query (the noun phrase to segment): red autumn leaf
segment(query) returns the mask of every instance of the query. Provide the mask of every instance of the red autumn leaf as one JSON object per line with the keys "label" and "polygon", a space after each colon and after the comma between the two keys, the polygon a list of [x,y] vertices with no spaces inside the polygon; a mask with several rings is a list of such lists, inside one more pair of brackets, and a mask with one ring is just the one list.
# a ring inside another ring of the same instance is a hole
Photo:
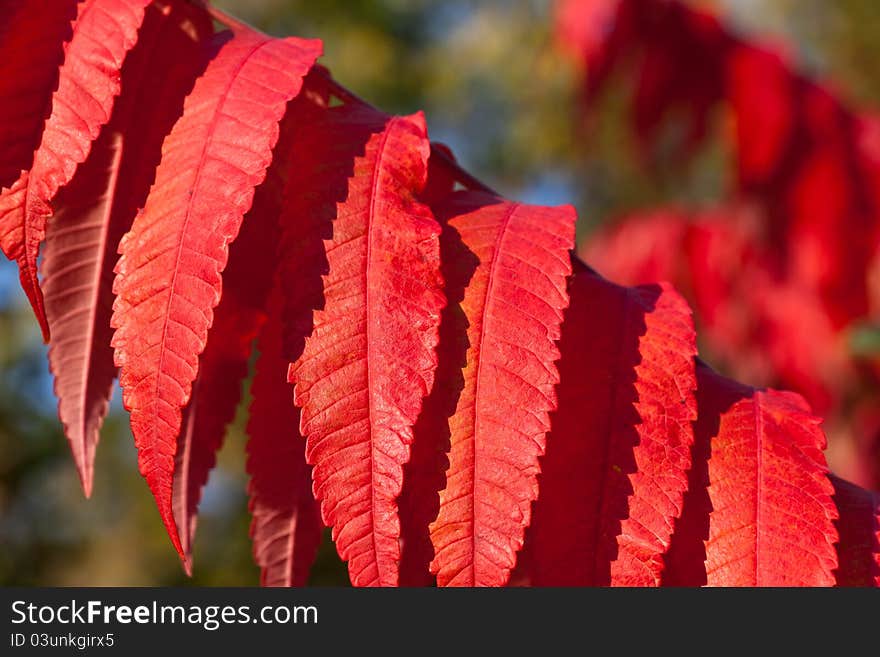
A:
{"label": "red autumn leaf", "polygon": [[763,190],[779,174],[797,126],[794,81],[784,60],[778,53],[746,44],[738,44],[731,52],[725,66],[726,87],[725,92],[735,118],[733,136],[736,150],[738,181],[743,189]]}
{"label": "red autumn leaf", "polygon": [[[636,134],[644,147],[656,142],[663,119],[674,110],[684,113],[689,121],[686,134],[680,147],[684,155],[695,150],[707,134],[711,112],[723,93],[724,78],[718,75],[718,70],[727,54],[729,39],[714,16],[696,9],[689,9],[673,1],[648,8],[640,7],[625,14],[635,18],[635,27],[631,28],[644,48],[633,101],[633,123]],[[683,60],[689,61],[687,67],[680,66]],[[691,55],[696,52],[700,53],[699,58]]]}
{"label": "red autumn leaf", "polygon": [[[498,198],[456,164],[449,150],[428,143],[423,117],[390,118],[360,101],[313,64],[315,43],[273,40],[208,8],[219,21],[234,24],[235,37],[202,44],[209,29],[205,5],[177,0],[154,0],[122,71],[122,95],[100,137],[81,152],[78,138],[58,143],[60,162],[84,162],[56,199],[45,257],[48,317],[53,323],[52,367],[63,386],[61,415],[82,434],[72,440],[86,488],[108,380],[119,363],[140,461],[172,539],[188,567],[198,498],[237,400],[257,332],[260,336],[248,457],[254,551],[265,584],[305,584],[326,517],[355,584],[431,584],[477,584],[878,584],[877,496],[828,475],[820,454],[825,439],[800,396],[737,385],[694,363],[694,336],[686,304],[666,283],[627,290],[605,281],[570,255],[575,219],[570,209],[524,206]],[[831,284],[858,279],[867,248],[861,243],[850,263],[821,253],[816,244],[845,245],[847,230],[834,234],[833,215],[843,213],[861,236],[873,235],[860,175],[873,180],[876,156],[865,130],[823,87],[796,79],[806,101],[796,126],[812,146],[797,159],[786,146],[784,183],[767,195],[775,229],[805,238],[789,252],[770,257],[779,236],[756,222],[711,225],[700,216],[671,214],[656,224],[671,227],[664,253],[632,241],[619,248],[639,275],[670,273],[705,311],[713,331],[727,330],[749,348],[765,344],[780,374],[810,372],[814,340],[834,332],[860,302]],[[669,34],[651,37],[663,52],[643,76],[645,106],[695,102],[698,125],[706,106],[690,84],[716,64],[701,62],[680,79],[671,61],[703,37],[718,37],[718,24],[673,2],[627,0],[612,52],[644,26],[679,20]],[[146,205],[122,241],[116,281],[114,364],[103,347],[112,245],[142,204]],[[763,339],[730,326],[735,290]],[[83,8],[108,7],[126,17],[137,1],[85,0]],[[20,3],[0,8],[0,15],[31,30]],[[41,70],[32,87],[50,111],[45,81],[54,74]],[[0,53],[22,48],[0,24]],[[282,115],[293,128],[290,148],[277,138]],[[57,56],[65,31],[59,30],[45,61]],[[28,160],[15,138],[9,161]],[[308,69],[316,88],[302,87]],[[23,41],[41,45],[37,30]],[[343,107],[327,109],[331,93]],[[199,61],[209,68],[196,82]]]}
{"label": "red autumn leaf", "polygon": [[[832,115],[824,120],[837,135],[823,138],[824,142],[802,158],[797,170],[779,191],[779,202],[784,210],[780,219],[775,222],[787,227],[787,233],[778,238],[782,248],[788,251],[790,276],[817,292],[835,329],[845,328],[851,321],[866,316],[870,303],[868,296],[868,268],[874,257],[878,223],[866,181],[860,176],[852,149],[855,139],[851,134],[850,117],[842,115],[836,107],[825,112]],[[808,97],[824,104],[830,102],[822,92],[816,91]]]}
{"label": "red autumn leaf", "polygon": [[37,276],[37,259],[40,245],[45,236],[47,219],[52,213],[51,202],[60,188],[72,179],[78,165],[86,160],[93,142],[110,118],[115,98],[121,90],[120,71],[128,51],[135,45],[146,7],[152,0],[86,0],[80,4],[72,38],[65,50],[65,57],[59,73],[57,89],[52,96],[51,113],[47,119],[29,171],[24,171],[11,186],[0,193],[0,245],[7,257],[18,261],[21,282],[42,327],[44,339],[48,341],[49,329]]}
{"label": "red autumn leaf", "polygon": [[608,33],[614,26],[620,0],[563,0],[556,3],[555,18],[555,31],[562,46],[574,57],[582,57],[588,62],[594,62],[605,45]]}
{"label": "red autumn leaf", "polygon": [[742,359],[752,335],[756,303],[760,303],[763,284],[759,290],[755,279],[760,277],[767,287],[782,287],[773,280],[776,263],[763,248],[760,240],[762,217],[757,213],[733,205],[729,207],[721,206],[686,217],[687,226],[682,242],[672,248],[683,254],[676,277],[670,278],[678,289],[687,290],[693,297],[693,305],[707,339],[711,341],[713,350],[731,361]]}
{"label": "red autumn leaf", "polygon": [[266,179],[256,188],[252,206],[243,220],[239,234],[230,247],[228,264],[222,275],[223,295],[215,310],[206,345],[199,361],[199,370],[189,404],[185,410],[177,447],[173,491],[175,522],[180,529],[183,549],[189,561],[196,528],[197,510],[203,488],[214,465],[228,425],[233,421],[241,395],[243,382],[247,375],[254,341],[268,316],[267,302],[277,267],[277,251],[280,234],[279,222],[294,130],[303,116],[304,103],[312,103],[305,88],[289,105]]}
{"label": "red autumn leaf", "polygon": [[[826,446],[819,419],[811,415],[804,401],[796,394],[771,390],[758,390],[724,378],[705,366],[697,367],[699,417],[694,434],[695,443],[690,487],[666,563],[663,583],[676,585],[747,586],[832,586],[835,582],[833,570],[838,566],[834,543],[839,539],[833,521],[839,516],[832,499],[833,490],[821,450]],[[705,569],[700,571],[697,555],[704,549]]]}
{"label": "red autumn leaf", "polygon": [[[17,180],[23,171],[30,169],[51,104],[52,93],[58,80],[59,67],[64,57],[64,48],[72,33],[71,24],[76,17],[77,0],[52,0],[48,2],[37,2],[33,0],[4,0],[0,9],[0,189],[5,190]],[[4,240],[3,249],[8,248]]]}
{"label": "red autumn leaf", "polygon": [[[859,383],[850,356],[848,337],[835,329],[819,298],[807,288],[794,284],[779,284],[762,276],[763,272],[756,272],[742,278],[752,282],[741,290],[741,297],[746,299],[754,324],[749,340],[753,360],[762,361],[773,368],[773,379],[803,395],[816,412],[826,413]],[[728,359],[735,362],[736,348],[727,349]],[[765,374],[762,379],[766,381],[769,377]],[[756,377],[743,377],[752,380]]]}
{"label": "red autumn leaf", "polygon": [[552,426],[542,467],[540,496],[535,506],[533,523],[528,532],[530,581],[538,586],[582,585],[658,586],[664,557],[672,535],[674,520],[680,515],[690,467],[690,451],[693,438],[691,424],[696,418],[695,335],[687,303],[667,284],[627,288],[612,284],[589,270],[572,276],[569,286],[571,300],[562,329],[558,410],[551,415]]}
{"label": "red autumn leaf", "polygon": [[[199,360],[198,374],[192,385],[191,397],[182,414],[180,432],[177,438],[172,489],[172,506],[175,524],[179,531],[185,567],[189,572],[192,561],[192,548],[196,530],[198,505],[210,472],[216,464],[216,454],[222,445],[227,427],[234,418],[241,396],[243,382],[247,375],[253,340],[265,320],[265,312],[242,305],[229,295],[224,295],[215,312],[206,347]],[[243,231],[231,248],[230,265],[235,261],[235,247],[245,236]]]}
{"label": "red autumn leaf", "polygon": [[[870,309],[869,272],[878,239],[878,204],[870,181],[876,177],[876,162],[863,143],[865,121],[826,86],[801,73],[774,47],[758,45],[719,23],[713,16],[676,0],[618,0],[614,20],[608,24],[607,11],[596,17],[596,0],[569,0],[561,4],[560,12],[607,25],[600,38],[580,43],[580,56],[586,58],[590,71],[585,84],[586,100],[594,100],[616,69],[639,81],[632,104],[634,132],[649,146],[657,143],[661,125],[672,110],[684,110],[690,117],[690,131],[685,145],[694,146],[704,138],[708,113],[721,105],[729,110],[734,161],[737,172],[737,194],[756,200],[765,214],[766,242],[782,272],[797,285],[817,294],[835,330],[840,331]],[[574,28],[558,28],[560,42],[568,48]]]}
{"label": "red autumn leaf", "polygon": [[612,73],[626,64],[635,64],[632,77],[635,81],[631,103],[632,123],[641,148],[645,149],[656,143],[663,120],[675,110],[687,119],[686,135],[678,146],[681,154],[688,155],[706,136],[711,111],[723,95],[724,77],[718,74],[731,43],[730,37],[711,14],[673,2],[654,2],[642,0],[568,0],[557,3],[556,28],[558,42],[586,69],[584,96],[586,101],[593,102],[612,78]]}
{"label": "red autumn leaf", "polygon": [[294,39],[274,39],[252,31],[238,31],[232,39],[225,33],[216,40],[223,45],[185,102],[183,114],[164,142],[162,159],[144,208],[120,243],[114,291],[117,295],[111,323],[116,330],[113,340],[125,407],[131,411],[131,424],[139,454],[139,466],[154,495],[174,546],[184,556],[172,510],[172,481],[177,438],[181,425],[181,409],[189,399],[213,314],[221,295],[221,273],[226,265],[229,243],[235,239],[243,217],[252,203],[255,187],[264,180],[287,102],[299,92],[303,78],[320,52],[319,42]]}
{"label": "red autumn leaf", "polygon": [[[363,106],[351,105],[330,109],[295,146],[296,163],[291,184],[293,189],[310,188],[314,193],[291,198],[288,225],[299,238],[289,241],[301,245],[325,237],[326,251],[313,248],[286,254],[285,289],[290,290],[316,272],[327,271],[317,299],[296,302],[293,294],[286,301],[301,309],[320,308],[314,312],[314,325],[300,358],[290,368],[290,380],[296,384],[296,402],[302,409],[301,431],[307,438],[306,458],[314,468],[314,493],[321,502],[324,523],[331,526],[339,555],[349,563],[349,574],[354,585],[396,585],[398,578],[400,528],[396,500],[402,488],[402,466],[408,461],[413,425],[433,381],[438,322],[443,302],[440,277],[439,228],[428,208],[415,200],[425,185],[429,147],[422,115],[393,119]],[[288,340],[290,353],[299,353],[300,334]],[[293,319],[294,333],[309,325],[300,319]]]}
{"label": "red autumn leaf", "polygon": [[837,547],[838,567],[836,571],[836,581],[838,586],[859,586],[880,587],[880,494],[863,489],[831,474],[830,479],[834,487],[834,501],[840,516],[835,524],[839,534],[839,541]]}
{"label": "red autumn leaf", "polygon": [[564,281],[571,271],[569,251],[573,243],[575,214],[571,207],[548,208],[510,203],[480,191],[455,193],[435,209],[447,240],[461,240],[479,261],[460,304],[466,318],[468,347],[463,386],[449,424],[450,446],[446,486],[440,494],[440,512],[430,531],[436,554],[430,566],[441,586],[500,586],[507,582],[530,518],[531,504],[537,497],[538,458],[543,452],[550,424],[548,413],[556,407],[557,347],[563,310],[569,303]]}
{"label": "red autumn leaf", "polygon": [[200,358],[199,369],[189,404],[185,410],[176,454],[173,494],[175,522],[181,530],[181,540],[187,564],[191,564],[191,551],[197,523],[197,511],[203,488],[216,462],[216,454],[222,444],[227,426],[233,421],[241,395],[241,386],[248,372],[253,342],[268,316],[267,302],[277,267],[277,251],[280,234],[279,220],[291,157],[292,141],[295,133],[314,111],[326,106],[327,100],[313,87],[314,70],[305,78],[302,92],[288,106],[266,179],[256,190],[252,207],[244,218],[239,235],[231,245],[228,264],[222,275],[224,293],[216,309],[205,349]]}
{"label": "red autumn leaf", "polygon": [[86,495],[90,495],[95,450],[116,373],[111,342],[112,275],[118,241],[131,225],[138,208],[143,205],[160,156],[162,141],[181,112],[183,101],[203,63],[203,43],[213,31],[210,22],[187,3],[176,0],[158,0],[147,9],[139,40],[122,69],[122,91],[111,119],[69,185],[62,189],[55,204],[58,208],[48,224],[42,269],[46,314],[53,337],[49,350],[49,362],[59,403],[59,410]]}
{"label": "red autumn leaf", "polygon": [[251,391],[253,398],[247,430],[249,436],[247,470],[251,477],[248,487],[249,509],[252,515],[251,535],[255,560],[261,569],[261,584],[265,586],[305,586],[321,540],[322,525],[319,506],[312,492],[312,470],[305,460],[305,441],[299,432],[300,413],[293,401],[293,388],[287,381],[289,359],[283,355],[281,310],[283,304],[279,289],[270,301],[269,320],[264,326],[257,345],[259,355]]}

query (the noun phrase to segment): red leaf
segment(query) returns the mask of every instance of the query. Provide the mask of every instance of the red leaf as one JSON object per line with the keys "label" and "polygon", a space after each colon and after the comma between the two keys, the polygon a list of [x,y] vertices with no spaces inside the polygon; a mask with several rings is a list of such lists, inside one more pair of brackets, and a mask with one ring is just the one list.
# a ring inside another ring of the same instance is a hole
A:
{"label": "red leaf", "polygon": [[145,199],[160,157],[161,143],[182,110],[183,101],[203,63],[203,43],[213,31],[209,19],[186,2],[159,0],[148,8],[138,42],[122,69],[122,91],[112,118],[69,185],[62,189],[55,204],[58,208],[48,225],[42,268],[47,318],[53,337],[49,350],[50,369],[55,377],[55,393],[59,400],[59,411],[86,496],[91,492],[94,455],[116,372],[111,341],[112,272],[117,246]]}
{"label": "red leaf", "polygon": [[670,543],[674,521],[681,513],[693,438],[691,422],[696,419],[695,335],[688,305],[668,284],[624,288],[586,270],[570,279],[571,302],[562,328],[558,410],[551,415],[552,427],[542,465],[541,490],[528,534],[530,541],[529,559],[532,583],[539,586],[570,585],[593,586],[601,585],[658,586],[663,556]]}
{"label": "red leaf", "polygon": [[461,304],[468,323],[467,336],[469,344],[463,389],[449,423],[451,442],[446,488],[441,492],[439,516],[430,528],[435,554],[431,567],[440,585],[497,586],[506,584],[530,518],[531,504],[537,496],[538,459],[544,450],[546,432],[551,428],[548,413],[556,407],[555,384],[559,381],[555,363],[559,353],[554,341],[559,338],[563,310],[569,303],[564,281],[571,271],[569,251],[573,244],[575,216],[572,207],[547,208],[509,203],[483,192],[455,193],[435,211],[442,223],[448,223],[444,239],[460,239],[479,261]]}
{"label": "red leaf", "polygon": [[620,68],[639,82],[632,104],[635,132],[647,146],[660,145],[661,126],[674,109],[691,117],[686,146],[696,146],[704,137],[710,112],[723,103],[729,104],[738,191],[757,200],[765,214],[763,231],[774,260],[792,282],[817,296],[834,330],[840,331],[871,308],[868,269],[872,264],[879,228],[877,200],[871,184],[876,164],[864,143],[864,120],[827,88],[798,71],[777,50],[746,41],[705,12],[676,0],[620,0],[613,22],[597,0],[569,0],[561,5],[566,15],[593,25],[558,29],[560,40],[569,45],[577,31],[589,36],[575,39],[592,68],[584,86],[586,99],[593,102],[601,88],[607,87],[613,70]]}
{"label": "red leaf", "polygon": [[[690,585],[705,583],[714,586],[833,586],[837,559],[834,546],[838,536],[833,523],[837,516],[822,450],[826,443],[817,418],[811,415],[803,399],[796,394],[751,388],[722,377],[707,367],[697,367],[699,420],[695,428],[695,446],[691,485],[668,560],[664,583]],[[695,572],[700,543],[705,543],[705,573]]]}
{"label": "red leaf", "polygon": [[838,567],[836,571],[836,581],[838,586],[859,586],[880,587],[880,494],[868,491],[831,474],[830,479],[834,487],[834,501],[839,513],[839,518],[835,523],[840,539],[837,547]]}
{"label": "red leaf", "polygon": [[687,133],[677,147],[680,155],[689,155],[706,135],[711,111],[723,95],[724,77],[720,74],[732,40],[712,15],[674,2],[647,0],[570,0],[558,3],[556,22],[557,38],[565,49],[587,66],[584,96],[588,102],[594,102],[617,68],[634,63],[635,71],[626,71],[636,81],[631,106],[634,128],[643,149],[656,143],[664,119],[674,110],[684,116]]}
{"label": "red leaf", "polygon": [[114,287],[117,297],[111,322],[116,331],[113,340],[125,407],[131,411],[131,424],[139,454],[139,466],[155,496],[161,516],[178,552],[184,553],[172,512],[172,479],[177,438],[181,423],[181,408],[188,402],[213,314],[221,295],[221,274],[227,262],[229,243],[234,240],[253,199],[254,188],[264,180],[287,102],[299,92],[303,78],[319,53],[319,42],[294,39],[277,40],[252,31],[240,31],[231,40],[224,34],[216,41],[227,40],[185,102],[183,114],[163,144],[163,156],[145,207],[121,242]]}
{"label": "red leaf", "polygon": [[[299,140],[292,189],[312,189],[312,193],[293,196],[288,219],[297,238],[285,240],[298,252],[283,255],[286,301],[294,310],[288,312],[288,352],[299,353],[303,336],[309,332],[311,309],[318,308],[301,358],[290,368],[290,380],[296,383],[296,402],[302,409],[301,431],[307,438],[306,458],[314,467],[314,493],[321,502],[324,524],[331,526],[339,555],[349,562],[350,578],[355,585],[397,585],[400,555],[397,499],[402,487],[402,467],[408,461],[414,423],[433,381],[439,317],[444,303],[440,288],[439,227],[427,207],[414,200],[425,184],[429,144],[422,115],[393,119],[357,104],[332,108]],[[323,295],[308,278],[324,270]],[[326,238],[326,252],[313,244],[322,237]]]}
{"label": "red leaf", "polygon": [[794,105],[794,80],[789,68],[778,53],[746,44],[739,44],[731,52],[725,66],[726,88],[725,92],[735,118],[734,133],[739,183],[743,189],[761,189],[777,176],[796,129],[796,113]]}
{"label": "red leaf", "polygon": [[198,506],[203,488],[216,461],[216,453],[222,445],[227,425],[233,421],[241,396],[242,383],[248,372],[253,343],[266,319],[268,299],[276,272],[278,242],[280,235],[279,219],[290,160],[293,132],[304,119],[304,110],[324,100],[310,97],[307,77],[301,94],[289,103],[265,182],[256,188],[252,207],[244,218],[238,237],[231,245],[228,264],[222,275],[223,295],[215,311],[206,346],[200,358],[199,369],[189,404],[185,410],[177,447],[173,491],[175,522],[180,529],[183,548],[189,562],[196,528]]}
{"label": "red leaf", "polygon": [[555,3],[555,32],[562,46],[574,57],[583,57],[589,64],[596,60],[605,44],[608,33],[613,27],[620,0],[561,0]]}
{"label": "red leaf", "polygon": [[52,213],[51,202],[60,188],[72,179],[78,165],[86,160],[92,143],[110,118],[115,98],[121,90],[120,71],[127,53],[135,44],[146,6],[152,0],[86,0],[80,4],[72,38],[66,48],[64,62],[60,70],[57,89],[52,97],[51,113],[46,121],[31,169],[23,172],[10,188],[0,193],[0,245],[7,257],[18,261],[21,282],[42,327],[44,339],[48,341],[49,329],[37,276],[37,258],[40,245],[44,238],[48,218]]}
{"label": "red leaf", "polygon": [[[71,22],[76,18],[77,0],[55,0],[39,2],[32,0],[4,0],[0,9],[0,189],[4,190],[15,182],[23,171],[30,169],[50,107],[52,94],[57,82],[59,69],[64,57],[65,44],[72,34]],[[3,249],[8,248],[4,240]]]}
{"label": "red leaf", "polygon": [[649,8],[637,3],[633,13],[637,18],[637,29],[641,42],[645,49],[638,74],[638,81],[633,102],[635,132],[645,146],[656,142],[662,120],[674,109],[679,108],[689,119],[688,132],[681,144],[681,155],[687,155],[693,152],[706,136],[711,111],[723,95],[724,78],[719,73],[727,56],[730,39],[714,16],[696,9],[687,8],[676,2],[663,2]]}
{"label": "red leaf", "polygon": [[251,390],[253,399],[247,430],[249,435],[247,469],[251,477],[248,487],[252,520],[250,531],[255,559],[261,569],[261,583],[265,586],[303,586],[307,584],[310,568],[316,556],[323,528],[319,506],[312,492],[312,470],[305,460],[305,441],[299,432],[300,412],[293,402],[293,388],[286,380],[289,362],[282,352],[282,296],[277,289],[270,305],[268,322],[264,326],[258,341],[259,357]]}
{"label": "red leaf", "polygon": [[[177,441],[172,488],[172,505],[175,523],[178,528],[187,571],[191,570],[193,542],[197,523],[197,511],[203,488],[216,462],[216,454],[222,445],[227,426],[233,421],[241,396],[243,382],[247,375],[253,341],[265,320],[265,310],[244,305],[226,291],[215,312],[206,347],[199,360],[198,375],[193,383],[191,397],[183,412],[180,432]],[[230,267],[235,261],[237,243],[246,239],[244,227],[231,248]]]}

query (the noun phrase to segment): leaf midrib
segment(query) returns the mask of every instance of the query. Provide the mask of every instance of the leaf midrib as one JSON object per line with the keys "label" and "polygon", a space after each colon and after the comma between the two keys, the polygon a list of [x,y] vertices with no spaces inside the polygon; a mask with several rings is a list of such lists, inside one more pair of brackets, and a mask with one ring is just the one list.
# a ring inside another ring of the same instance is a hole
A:
{"label": "leaf midrib", "polygon": [[[210,121],[206,139],[199,158],[192,187],[192,192],[188,198],[180,231],[181,238],[178,243],[168,298],[164,314],[162,333],[160,341],[160,349],[155,391],[155,399],[159,400],[160,382],[164,369],[164,364],[171,307],[176,295],[176,284],[179,271],[184,241],[192,211],[193,199],[200,195],[198,193],[209,149],[213,144],[214,137],[224,103],[243,68],[253,55],[262,47],[267,44],[268,40],[262,40],[245,55],[241,59],[229,77],[223,93],[219,95]],[[155,405],[153,415],[158,415]],[[157,428],[154,422],[154,435]]]}
{"label": "leaf midrib", "polygon": [[370,190],[371,196],[367,219],[367,247],[364,269],[365,293],[365,316],[367,336],[367,362],[366,373],[368,397],[368,418],[370,430],[370,494],[371,524],[375,530],[371,532],[371,542],[377,570],[377,577],[380,583],[384,582],[383,569],[376,543],[377,489],[375,459],[376,442],[374,432],[374,403],[371,371],[373,360],[373,342],[371,338],[372,326],[371,319],[372,297],[371,274],[372,252],[377,200],[382,190],[380,186],[380,177],[385,151],[390,134],[397,124],[398,118],[394,117],[387,123],[377,146],[376,157],[372,173]]}
{"label": "leaf midrib", "polygon": [[471,584],[476,586],[477,580],[476,574],[477,564],[477,512],[476,495],[478,479],[478,463],[477,456],[479,451],[477,441],[480,434],[480,417],[479,408],[483,363],[485,355],[485,340],[490,317],[489,308],[492,301],[494,290],[494,285],[501,256],[505,253],[502,247],[512,218],[521,205],[517,203],[510,203],[501,222],[493,247],[492,262],[488,275],[488,279],[481,312],[479,347],[477,352],[478,356],[475,374],[473,439],[472,443],[473,457],[473,474],[471,484],[471,526],[470,537],[472,557],[468,565],[471,571]]}

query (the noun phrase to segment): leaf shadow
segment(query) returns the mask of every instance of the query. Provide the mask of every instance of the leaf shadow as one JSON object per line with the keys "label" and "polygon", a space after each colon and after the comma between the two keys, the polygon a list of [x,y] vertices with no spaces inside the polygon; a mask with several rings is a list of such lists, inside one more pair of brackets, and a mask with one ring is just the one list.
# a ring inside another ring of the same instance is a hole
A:
{"label": "leaf shadow", "polygon": [[440,504],[439,493],[445,488],[451,434],[448,420],[455,412],[464,384],[463,372],[470,344],[467,336],[468,322],[461,304],[466,289],[479,264],[479,259],[464,243],[459,232],[439,216],[442,225],[441,246],[441,271],[447,303],[441,314],[437,351],[438,363],[432,388],[425,401],[413,429],[414,435],[410,460],[404,468],[404,484],[398,503],[400,517],[402,543],[400,573],[400,586],[426,586],[435,583],[428,566],[435,555],[428,526],[438,517]]}
{"label": "leaf shadow", "polygon": [[875,558],[880,538],[876,533],[877,529],[875,518],[880,516],[880,495],[864,489],[829,472],[829,478],[834,488],[833,499],[840,516],[833,521],[839,537],[835,547],[839,565],[833,570],[837,587],[873,587],[880,573],[880,562]]}
{"label": "leaf shadow", "polygon": [[550,416],[551,426],[539,477],[539,497],[533,504],[533,516],[510,585],[557,586],[611,586],[613,564],[619,557],[619,540],[624,522],[630,517],[631,475],[637,472],[635,450],[640,442],[637,426],[642,422],[638,409],[639,398],[637,369],[642,362],[640,339],[648,332],[646,316],[652,312],[663,289],[656,285],[627,288],[609,282],[575,258],[574,273],[569,282],[570,306],[565,310],[557,364],[561,380],[557,386],[558,407]]}
{"label": "leaf shadow", "polygon": [[[345,105],[327,107],[328,98],[316,98],[320,93],[310,74],[306,80],[297,111],[296,137],[292,146],[292,162],[285,193],[285,210],[282,223],[280,276],[285,298],[284,319],[284,347],[287,358],[292,364],[302,355],[306,340],[314,330],[314,313],[325,309],[324,279],[331,271],[325,243],[334,239],[334,224],[338,216],[339,206],[349,198],[349,181],[355,174],[356,160],[364,156],[369,139],[384,130],[384,124],[377,120],[358,120],[357,110]],[[334,142],[334,132],[345,130],[345,147],[330,146],[334,151],[334,159],[309,162]],[[321,184],[316,185],[315,180],[319,175]]]}
{"label": "leaf shadow", "polygon": [[705,543],[709,537],[710,515],[713,509],[708,490],[709,484],[709,461],[711,457],[711,441],[719,433],[721,416],[737,403],[749,396],[750,388],[741,384],[717,385],[723,379],[697,357],[696,363],[698,419],[693,422],[694,440],[691,449],[691,468],[688,474],[688,488],[683,499],[682,514],[675,520],[672,540],[664,558],[661,586],[670,587],[697,587],[707,585],[706,556]]}

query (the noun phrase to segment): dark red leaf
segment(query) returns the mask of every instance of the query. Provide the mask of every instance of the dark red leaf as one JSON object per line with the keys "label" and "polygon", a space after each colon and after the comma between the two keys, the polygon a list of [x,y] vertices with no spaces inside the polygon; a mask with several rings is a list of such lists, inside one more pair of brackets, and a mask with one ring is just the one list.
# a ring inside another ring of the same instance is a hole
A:
{"label": "dark red leaf", "polygon": [[835,523],[839,536],[837,548],[838,567],[835,573],[837,586],[857,586],[880,587],[880,494],[863,489],[831,474],[830,479],[834,487],[834,501],[840,516]]}
{"label": "dark red leaf", "polygon": [[87,497],[91,492],[94,454],[116,371],[111,344],[112,277],[118,242],[131,225],[138,208],[143,205],[159,160],[162,141],[182,110],[183,101],[204,63],[204,43],[213,31],[208,17],[183,0],[157,0],[147,10],[139,39],[122,69],[122,91],[111,119],[69,185],[61,189],[54,206],[58,208],[48,224],[42,269],[47,319],[53,336],[49,350],[49,366],[55,377],[55,392],[59,402],[59,411]]}
{"label": "dark red leaf", "polygon": [[[446,226],[441,238],[441,272],[447,304],[442,311],[437,350],[438,364],[433,386],[414,427],[414,440],[410,460],[404,469],[404,486],[399,500],[402,548],[400,575],[400,586],[427,586],[437,581],[429,569],[435,554],[429,526],[438,516],[440,505],[440,492],[446,487],[446,471],[449,466],[450,431],[449,418],[454,415],[464,384],[463,371],[467,364],[468,341],[467,332],[468,323],[461,305],[464,295],[479,262],[476,256],[462,241],[458,231]],[[451,193],[452,181],[446,177],[446,169],[440,166],[431,167],[436,161],[433,155],[429,161],[428,188],[441,192],[433,195],[437,204]]]}
{"label": "dark red leaf", "polygon": [[451,150],[443,144],[437,143],[432,143],[432,152],[428,164],[428,176],[425,188],[420,196],[421,200],[429,205],[440,202],[454,190],[456,182],[454,174],[450,169],[447,162],[455,162],[455,158]]}
{"label": "dark red leaf", "polygon": [[560,342],[559,408],[551,415],[552,427],[541,466],[540,491],[529,533],[529,573],[532,584],[543,586],[576,585],[584,586],[611,585],[658,586],[664,554],[669,546],[675,519],[680,516],[687,482],[693,436],[691,424],[696,418],[695,335],[688,305],[668,284],[624,288],[587,271],[574,275],[568,284],[572,303],[566,312]]}
{"label": "dark red leaf", "polygon": [[249,436],[247,470],[251,477],[248,487],[252,520],[250,532],[256,561],[261,568],[261,583],[265,586],[303,586],[307,584],[310,569],[317,553],[323,527],[319,506],[312,492],[312,470],[305,460],[305,441],[299,432],[300,413],[293,401],[293,388],[287,381],[289,362],[282,349],[282,299],[277,289],[269,308],[269,320],[264,326],[258,341],[259,355],[251,391],[253,398],[247,430]]}
{"label": "dark red leaf", "polygon": [[[59,69],[64,57],[65,44],[72,36],[72,23],[77,15],[77,0],[4,0],[0,9],[0,189],[6,190],[32,165],[34,153],[39,144],[43,129],[51,107],[51,100],[58,78]],[[4,252],[9,246],[3,241]]]}
{"label": "dark red leaf", "polygon": [[797,126],[793,81],[788,67],[778,53],[740,43],[731,53],[726,65],[726,94],[735,117],[734,132],[739,183],[744,189],[762,189],[778,175]]}

